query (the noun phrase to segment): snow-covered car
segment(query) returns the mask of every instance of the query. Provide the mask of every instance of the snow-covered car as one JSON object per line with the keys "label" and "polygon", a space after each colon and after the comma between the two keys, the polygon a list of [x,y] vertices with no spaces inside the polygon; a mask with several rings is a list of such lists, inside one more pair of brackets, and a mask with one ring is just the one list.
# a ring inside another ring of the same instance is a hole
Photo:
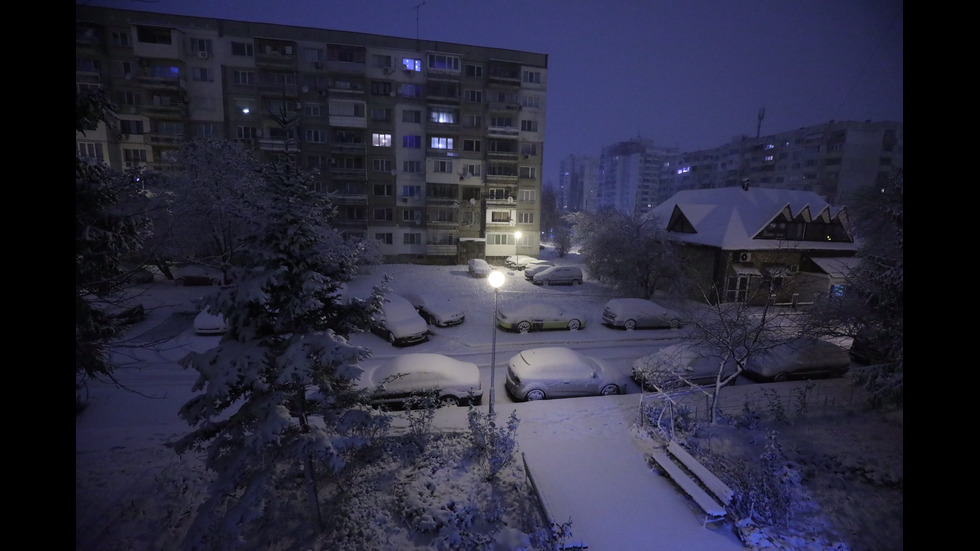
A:
{"label": "snow-covered car", "polygon": [[446,327],[461,324],[465,319],[465,314],[462,308],[453,298],[446,296],[420,292],[409,292],[400,294],[408,300],[428,324],[440,327]]}
{"label": "snow-covered car", "polygon": [[721,370],[723,381],[735,373],[736,367],[732,361],[723,362],[721,355],[708,349],[701,348],[689,343],[680,343],[666,346],[653,353],[634,360],[631,366],[630,378],[646,390],[667,390],[689,385],[707,385],[714,384]]}
{"label": "snow-covered car", "polygon": [[524,270],[528,264],[530,264],[538,260],[534,257],[526,255],[512,255],[505,258],[504,264],[509,268],[516,270]]}
{"label": "snow-covered car", "polygon": [[527,264],[524,270],[525,279],[532,280],[534,275],[550,267],[555,266],[554,262],[546,260],[539,260],[535,262]]}
{"label": "snow-covered car", "polygon": [[496,323],[500,328],[524,333],[532,331],[555,329],[563,329],[574,330],[583,329],[586,325],[586,319],[583,313],[569,310],[547,302],[521,300],[521,301],[502,305],[497,308]]}
{"label": "snow-covered car", "polygon": [[640,329],[651,329],[680,328],[681,322],[678,313],[649,300],[638,298],[615,298],[606,302],[603,310],[602,323],[610,327],[623,328],[627,330]]}
{"label": "snow-covered car", "polygon": [[799,338],[759,351],[750,356],[743,373],[747,378],[759,382],[776,382],[814,378],[841,377],[849,370],[851,359],[847,350],[834,343],[814,338]]}
{"label": "snow-covered car", "polygon": [[398,295],[388,295],[385,300],[371,328],[373,332],[389,341],[393,345],[403,345],[418,344],[427,340],[428,325],[415,308],[407,299]]}
{"label": "snow-covered car", "polygon": [[582,269],[577,266],[551,266],[537,273],[531,278],[531,282],[536,285],[567,285],[582,284],[584,280]]}
{"label": "snow-covered car", "polygon": [[610,395],[624,393],[627,387],[628,379],[621,373],[600,359],[585,355],[565,347],[544,347],[525,350],[509,359],[505,387],[509,395],[517,401],[525,401],[584,396]]}
{"label": "snow-covered car", "polygon": [[492,270],[491,266],[483,259],[476,258],[468,260],[468,271],[471,276],[476,277],[487,277]]}
{"label": "snow-covered car", "polygon": [[224,334],[228,328],[226,321],[221,313],[211,313],[209,307],[205,305],[194,319],[193,326],[196,334],[201,335],[217,335]]}
{"label": "snow-covered car", "polygon": [[220,270],[208,266],[198,265],[185,265],[176,269],[174,275],[174,281],[176,286],[208,285],[217,286],[223,284],[223,275]]}
{"label": "snow-covered car", "polygon": [[409,353],[394,357],[386,362],[361,365],[362,372],[358,380],[358,387],[368,390],[371,404],[396,408],[404,407],[406,401],[414,397],[432,396],[441,405],[479,405],[482,400],[483,390],[478,366],[473,363],[460,361],[442,354],[426,353]]}

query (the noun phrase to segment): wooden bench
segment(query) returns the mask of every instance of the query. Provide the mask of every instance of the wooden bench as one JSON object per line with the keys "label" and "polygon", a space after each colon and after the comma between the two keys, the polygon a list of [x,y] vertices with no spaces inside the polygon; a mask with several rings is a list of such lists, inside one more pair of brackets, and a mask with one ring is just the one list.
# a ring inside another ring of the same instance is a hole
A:
{"label": "wooden bench", "polygon": [[[652,454],[652,458],[669,477],[686,493],[690,496],[705,513],[703,525],[723,519],[727,514],[726,508],[734,495],[733,491],[678,444],[672,440],[665,451],[657,451]],[[710,490],[711,495],[705,489]]]}

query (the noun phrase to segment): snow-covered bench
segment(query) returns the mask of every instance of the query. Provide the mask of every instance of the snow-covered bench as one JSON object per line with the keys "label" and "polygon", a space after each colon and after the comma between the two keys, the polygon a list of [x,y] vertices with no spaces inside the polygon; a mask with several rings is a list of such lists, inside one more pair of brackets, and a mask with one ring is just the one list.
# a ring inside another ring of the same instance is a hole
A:
{"label": "snow-covered bench", "polygon": [[721,520],[728,514],[726,508],[735,493],[716,476],[707,469],[675,441],[670,441],[666,451],[657,451],[652,454],[652,458],[669,477],[694,500],[705,513],[703,524]]}

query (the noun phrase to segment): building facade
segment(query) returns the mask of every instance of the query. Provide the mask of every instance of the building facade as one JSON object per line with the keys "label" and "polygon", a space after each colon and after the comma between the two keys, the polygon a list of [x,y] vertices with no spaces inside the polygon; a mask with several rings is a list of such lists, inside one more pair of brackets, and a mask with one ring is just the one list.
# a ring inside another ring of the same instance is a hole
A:
{"label": "building facade", "polygon": [[595,156],[573,155],[567,156],[560,161],[559,185],[556,191],[557,201],[559,210],[564,212],[595,211],[596,191],[597,187],[599,160]]}
{"label": "building facade", "polygon": [[117,169],[168,170],[181,143],[198,136],[236,140],[253,148],[260,159],[268,163],[290,155],[302,169],[314,173],[317,189],[331,195],[341,214],[333,223],[348,235],[377,240],[388,261],[457,264],[474,257],[501,259],[512,254],[538,254],[548,61],[546,54],[332,30],[133,11],[76,5],[76,90],[103,88],[118,107],[119,126],[75,135],[80,156],[97,158]]}
{"label": "building facade", "polygon": [[658,191],[661,187],[660,181],[663,168],[669,159],[677,153],[677,149],[654,146],[652,140],[636,138],[631,140],[620,142],[603,148],[599,160],[598,180],[596,190],[596,210],[610,208],[633,215],[642,215],[658,205]]}

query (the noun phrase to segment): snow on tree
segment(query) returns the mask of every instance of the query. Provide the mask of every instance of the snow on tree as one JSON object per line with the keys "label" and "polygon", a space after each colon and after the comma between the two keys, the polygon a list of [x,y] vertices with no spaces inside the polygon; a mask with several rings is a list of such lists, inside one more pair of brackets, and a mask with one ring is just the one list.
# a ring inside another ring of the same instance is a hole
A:
{"label": "snow on tree", "polygon": [[[78,390],[87,377],[105,377],[112,380],[112,366],[109,360],[110,343],[121,331],[123,325],[110,309],[118,303],[118,298],[125,284],[120,267],[120,259],[140,250],[150,227],[147,219],[119,207],[136,189],[134,173],[117,173],[99,160],[81,157],[76,153],[76,412],[85,405],[79,403]],[[113,107],[101,92],[76,94],[76,132],[83,134],[101,125],[114,123]]]}
{"label": "snow on tree", "polygon": [[573,226],[573,232],[580,244],[580,252],[591,276],[634,296],[652,298],[660,282],[677,273],[679,264],[671,243],[655,217],[639,215],[631,215],[612,209],[605,209],[597,213],[579,212],[569,214],[565,217]]}
{"label": "snow on tree", "polygon": [[362,329],[381,303],[383,288],[364,301],[344,301],[343,285],[356,275],[365,250],[361,243],[348,240],[327,224],[334,211],[326,198],[311,191],[310,183],[289,163],[266,167],[264,196],[255,214],[256,229],[243,239],[232,271],[236,285],[217,291],[207,303],[225,316],[229,329],[215,348],[202,353],[189,353],[180,364],[200,372],[193,390],[200,392],[180,409],[180,415],[195,429],[171,446],[180,454],[195,449],[206,450],[206,466],[216,474],[207,499],[198,510],[185,541],[187,548],[231,548],[244,540],[249,526],[261,518],[282,494],[281,488],[304,479],[312,526],[324,526],[318,491],[319,472],[338,473],[354,450],[369,443],[370,425],[383,422],[368,409],[357,407],[363,397],[352,384],[360,372],[355,363],[369,356],[370,350],[350,344],[349,335]]}

